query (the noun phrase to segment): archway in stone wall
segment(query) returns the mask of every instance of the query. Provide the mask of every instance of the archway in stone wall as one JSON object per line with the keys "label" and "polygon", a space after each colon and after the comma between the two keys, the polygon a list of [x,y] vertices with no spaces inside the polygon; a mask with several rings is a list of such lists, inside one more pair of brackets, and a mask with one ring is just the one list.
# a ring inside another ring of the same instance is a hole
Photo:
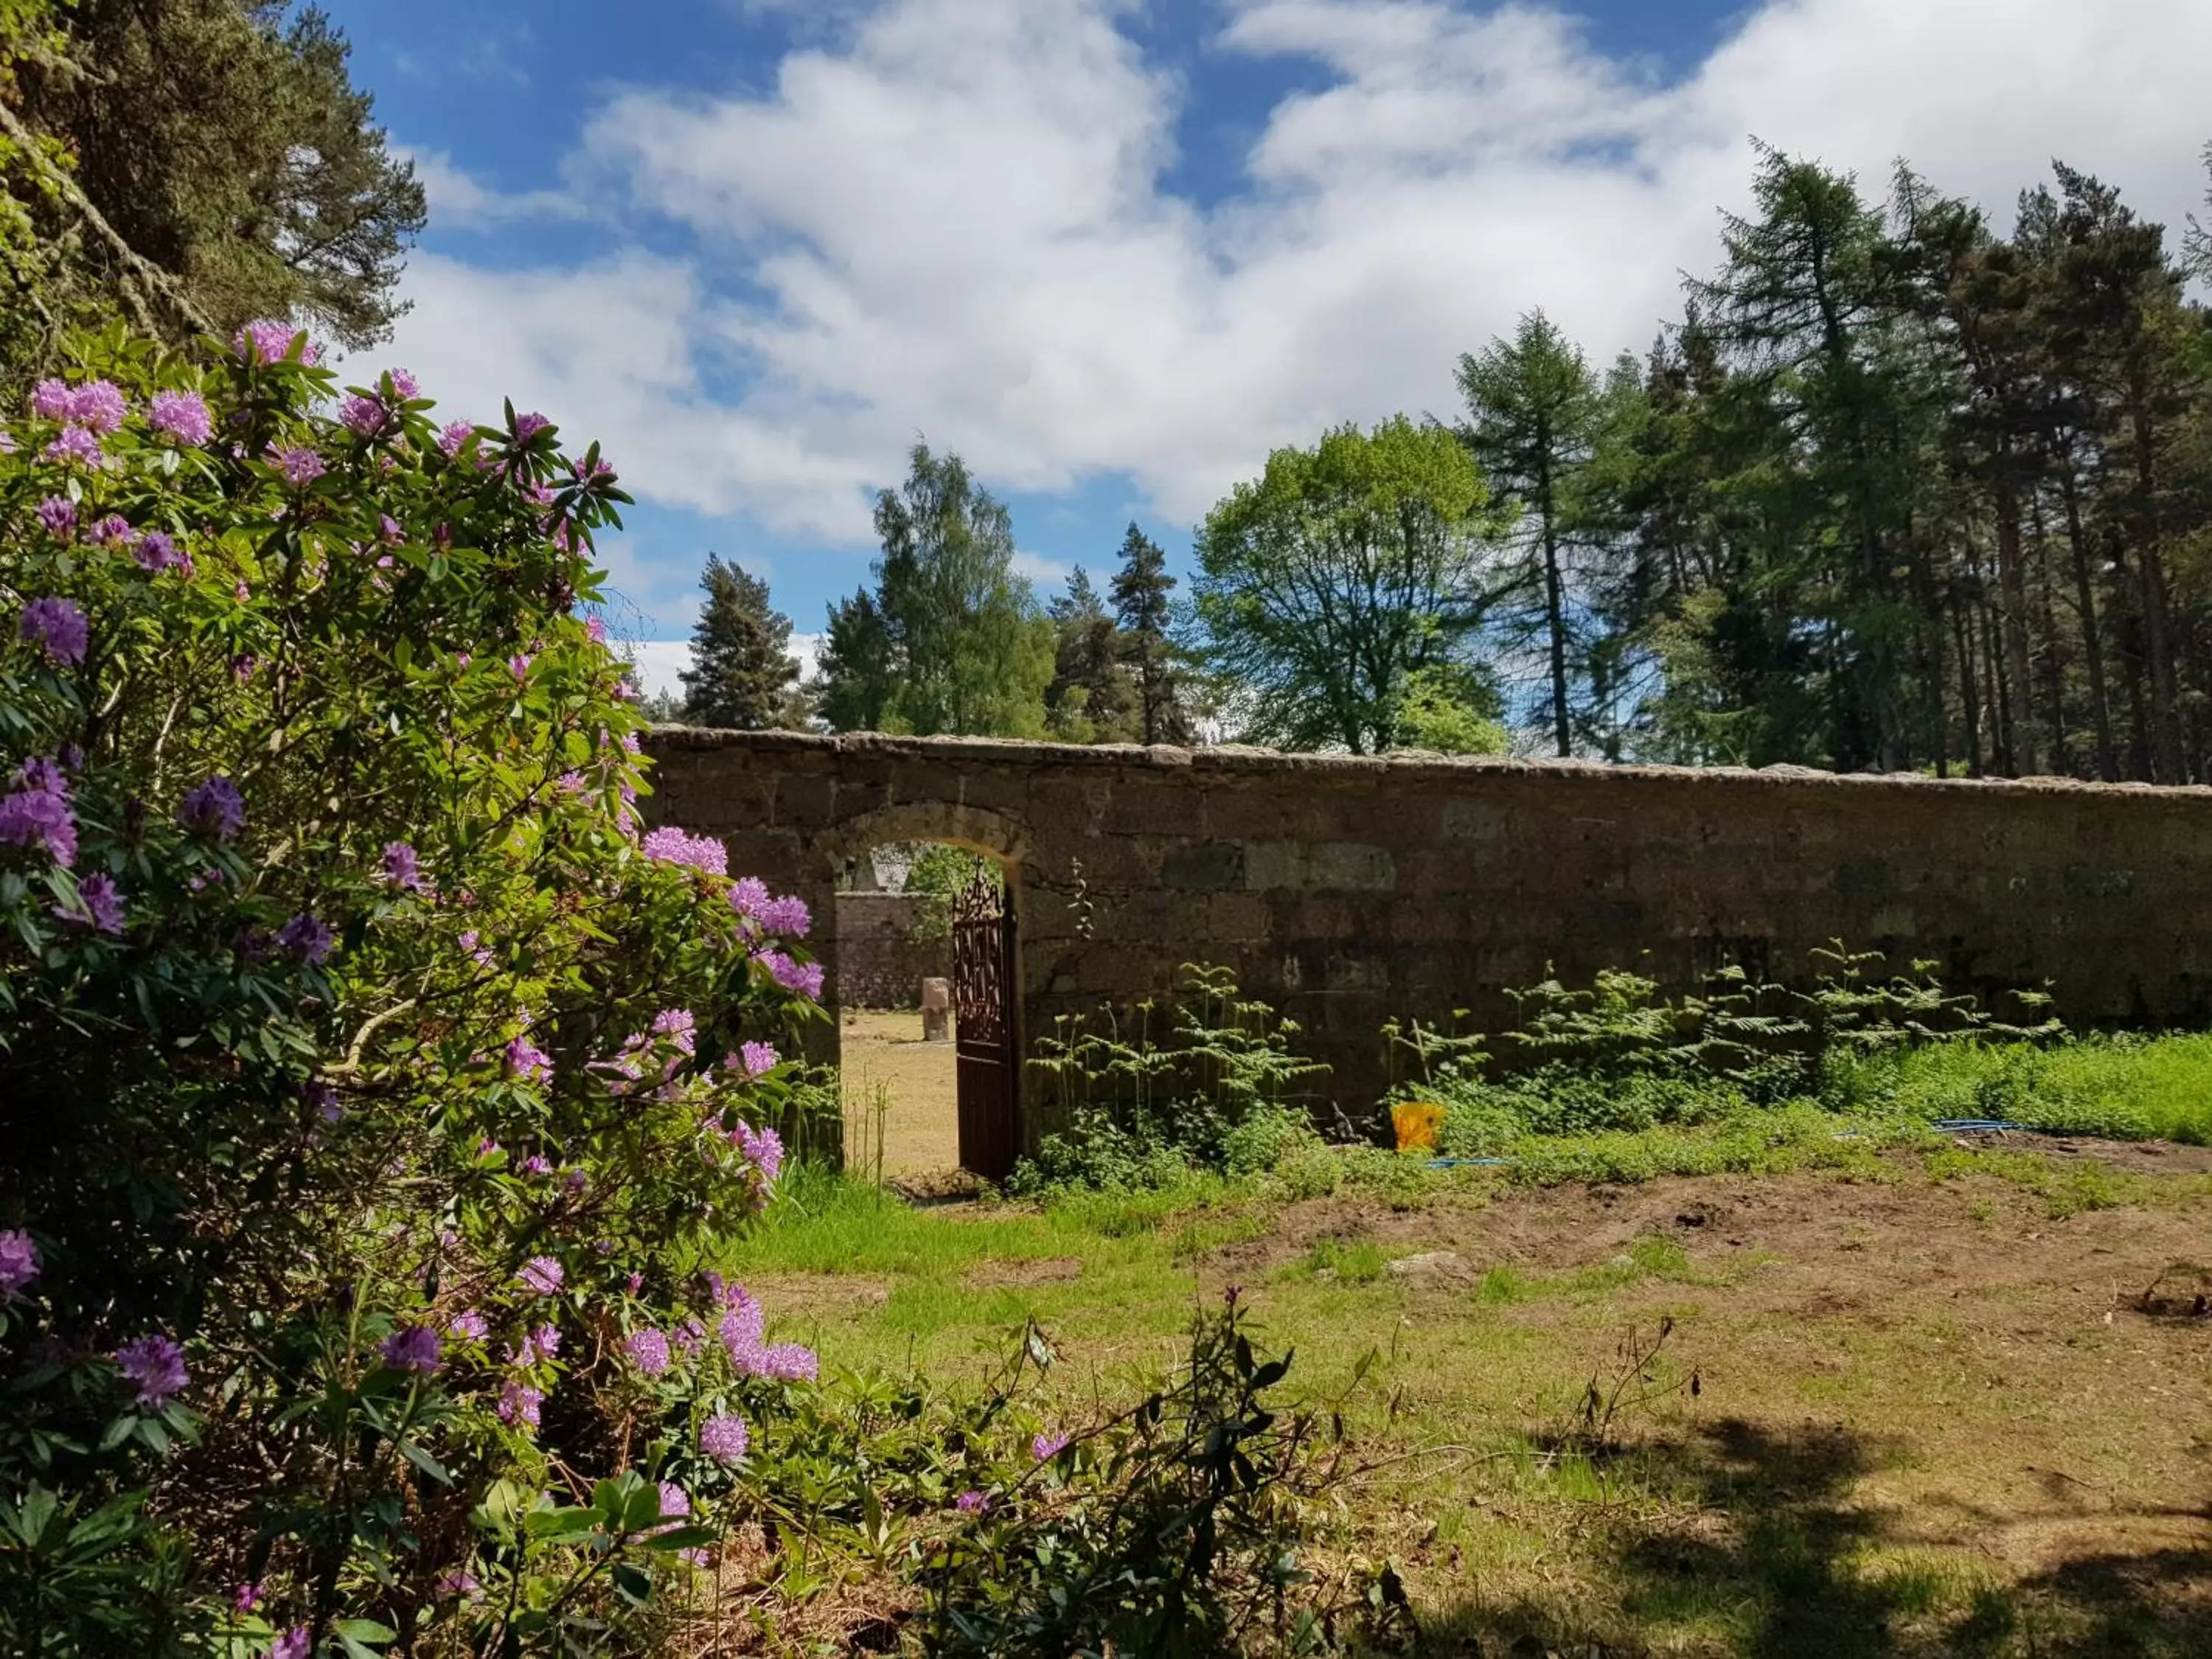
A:
{"label": "archway in stone wall", "polygon": [[[862,814],[823,838],[817,852],[836,861],[836,896],[825,953],[836,964],[824,994],[835,1027],[844,1086],[848,1162],[884,1176],[927,1178],[961,1167],[1002,1179],[1021,1140],[1018,936],[1021,835],[1004,817],[945,804],[917,804]],[[924,983],[937,980],[951,1004],[934,1041],[923,1006]]]}

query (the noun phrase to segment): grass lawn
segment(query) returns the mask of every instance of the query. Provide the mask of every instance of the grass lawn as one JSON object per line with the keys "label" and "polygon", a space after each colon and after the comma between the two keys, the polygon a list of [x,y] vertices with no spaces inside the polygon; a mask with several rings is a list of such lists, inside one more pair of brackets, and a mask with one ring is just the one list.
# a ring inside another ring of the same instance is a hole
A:
{"label": "grass lawn", "polygon": [[[1073,1424],[1174,1360],[1193,1306],[1240,1285],[1272,1342],[1297,1350],[1286,1391],[1340,1407],[1372,1467],[1346,1489],[1320,1555],[1333,1568],[1397,1563],[1423,1625],[1414,1651],[1765,1654],[2212,1654],[2212,1326],[2197,1297],[2212,1291],[2212,1152],[2163,1145],[2085,1147],[2017,1135],[1986,1149],[1802,1137],[1723,1152],[1683,1134],[1637,1137],[1632,1169],[1708,1170],[1638,1182],[1547,1184],[1370,1158],[1335,1191],[1300,1198],[1275,1185],[1064,1200],[1042,1209],[968,1204],[920,1211],[868,1186],[802,1175],[732,1260],[783,1334],[817,1343],[827,1364],[975,1378],[1030,1317],[1060,1346],[1060,1404]],[[1607,1432],[1578,1435],[1580,1401],[1627,1381]],[[1613,1170],[1624,1157],[1557,1147],[1547,1173]]]}

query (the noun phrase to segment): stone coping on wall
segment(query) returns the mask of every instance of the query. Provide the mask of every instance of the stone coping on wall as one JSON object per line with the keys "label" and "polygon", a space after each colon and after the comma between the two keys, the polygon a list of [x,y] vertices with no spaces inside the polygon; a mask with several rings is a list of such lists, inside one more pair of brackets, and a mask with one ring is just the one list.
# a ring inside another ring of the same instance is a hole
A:
{"label": "stone coping on wall", "polygon": [[935,762],[1035,763],[1055,765],[1186,769],[1228,774],[1314,774],[1353,779],[1516,776],[1604,779],[1640,778],[1678,783],[1712,782],[1797,790],[1834,788],[1990,793],[2037,796],[2057,793],[2130,798],[2212,799],[2212,786],[2108,782],[2045,775],[2011,778],[1936,778],[1919,773],[1840,773],[1784,763],[1760,769],[1725,766],[1695,767],[1538,757],[1453,756],[1423,750],[1400,750],[1380,756],[1282,750],[1235,744],[1195,747],[1116,744],[1082,744],[987,737],[919,737],[870,732],[830,735],[787,731],[744,731],[663,724],[650,730],[655,749],[699,750],[737,745],[754,753],[866,754]]}

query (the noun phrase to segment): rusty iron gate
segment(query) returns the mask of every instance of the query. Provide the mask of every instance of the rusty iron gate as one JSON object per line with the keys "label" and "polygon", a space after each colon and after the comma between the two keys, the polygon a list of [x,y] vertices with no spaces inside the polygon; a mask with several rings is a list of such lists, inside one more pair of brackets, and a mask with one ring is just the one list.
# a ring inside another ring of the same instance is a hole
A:
{"label": "rusty iron gate", "polygon": [[1012,1173],[1020,1147],[1014,968],[1015,918],[1010,894],[987,869],[956,898],[954,918],[954,1001],[959,1158],[963,1167],[989,1180],[1002,1181]]}

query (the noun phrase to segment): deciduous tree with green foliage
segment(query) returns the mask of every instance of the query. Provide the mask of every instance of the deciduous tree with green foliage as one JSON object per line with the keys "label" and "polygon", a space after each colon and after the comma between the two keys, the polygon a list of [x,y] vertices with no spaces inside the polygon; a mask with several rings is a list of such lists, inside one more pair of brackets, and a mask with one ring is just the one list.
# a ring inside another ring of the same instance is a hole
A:
{"label": "deciduous tree with green foliage", "polygon": [[1340,744],[1357,754],[1393,747],[1408,679],[1420,671],[1467,659],[1492,609],[1487,538],[1496,531],[1480,471],[1450,430],[1395,417],[1364,433],[1350,424],[1328,432],[1314,449],[1286,447],[1271,453],[1261,478],[1239,486],[1208,515],[1198,535],[1194,596],[1206,664],[1244,700],[1240,718],[1247,736],[1298,749]]}
{"label": "deciduous tree with green foliage", "polygon": [[1054,674],[1054,634],[1025,579],[1015,571],[1012,523],[1004,506],[979,487],[957,454],[937,455],[918,443],[903,489],[879,493],[875,520],[883,550],[873,567],[875,586],[830,607],[817,697],[832,729],[1036,737],[1046,728],[1045,695]]}

